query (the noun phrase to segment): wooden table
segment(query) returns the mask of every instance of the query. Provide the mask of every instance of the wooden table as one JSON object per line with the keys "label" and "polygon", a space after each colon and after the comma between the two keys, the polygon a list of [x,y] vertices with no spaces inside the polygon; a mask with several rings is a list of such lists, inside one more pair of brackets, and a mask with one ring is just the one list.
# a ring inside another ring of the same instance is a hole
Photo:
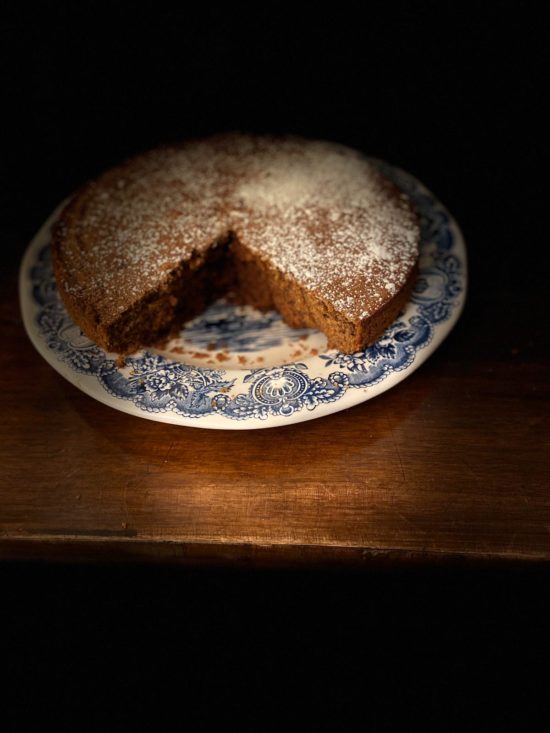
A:
{"label": "wooden table", "polygon": [[482,562],[504,560],[542,561],[550,559],[548,360],[543,347],[546,326],[537,297],[537,281],[527,294],[508,288],[519,267],[508,254],[496,268],[476,250],[482,233],[466,232],[471,264],[470,296],[462,319],[443,346],[412,376],[375,400],[325,418],[277,429],[230,432],[172,426],[132,417],[99,404],[66,382],[36,353],[24,331],[18,306],[16,278],[19,262],[30,232],[4,231],[11,247],[4,273],[0,309],[4,347],[0,353],[3,404],[0,425],[0,557],[12,559],[123,560],[252,565],[369,565],[378,561],[426,561],[466,558]]}

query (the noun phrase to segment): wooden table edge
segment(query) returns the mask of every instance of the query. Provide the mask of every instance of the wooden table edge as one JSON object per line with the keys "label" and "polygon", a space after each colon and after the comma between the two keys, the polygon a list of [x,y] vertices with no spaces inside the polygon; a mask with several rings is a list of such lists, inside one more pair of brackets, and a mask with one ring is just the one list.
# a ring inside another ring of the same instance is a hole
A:
{"label": "wooden table edge", "polygon": [[118,537],[71,536],[53,537],[46,535],[36,535],[32,537],[0,537],[0,561],[16,561],[76,563],[139,563],[148,564],[163,563],[180,565],[273,568],[310,568],[315,569],[335,567],[364,568],[391,566],[452,565],[491,566],[513,564],[536,565],[550,563],[550,554],[532,552],[514,553],[486,551],[451,552],[414,548],[389,548],[339,545],[215,542],[159,540]]}

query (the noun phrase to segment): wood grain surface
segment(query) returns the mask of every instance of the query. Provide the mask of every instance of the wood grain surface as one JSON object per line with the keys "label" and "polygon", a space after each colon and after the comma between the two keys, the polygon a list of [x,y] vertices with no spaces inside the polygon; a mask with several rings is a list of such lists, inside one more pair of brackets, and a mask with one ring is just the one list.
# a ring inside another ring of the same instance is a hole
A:
{"label": "wood grain surface", "polygon": [[[473,284],[473,292],[458,326],[439,350],[412,376],[375,400],[325,418],[281,428],[233,432],[171,426],[126,415],[98,403],[65,381],[36,353],[23,328],[17,300],[16,272],[25,243],[21,241],[6,265],[1,299],[2,347],[0,354],[2,417],[0,421],[0,558],[121,559],[242,564],[366,564],[381,556],[399,561],[456,558],[550,560],[548,364],[541,352],[542,317],[513,341],[495,314],[506,305],[497,291],[491,299]],[[518,305],[518,317],[529,304]]]}

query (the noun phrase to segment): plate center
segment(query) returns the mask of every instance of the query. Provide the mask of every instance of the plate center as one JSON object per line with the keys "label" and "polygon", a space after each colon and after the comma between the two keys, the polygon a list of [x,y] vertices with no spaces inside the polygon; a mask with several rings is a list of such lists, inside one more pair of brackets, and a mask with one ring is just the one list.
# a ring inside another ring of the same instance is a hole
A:
{"label": "plate center", "polygon": [[186,324],[178,336],[169,341],[163,348],[153,350],[169,359],[200,367],[218,367],[247,370],[266,367],[274,367],[310,358],[326,351],[326,337],[321,332],[311,329],[294,329],[285,324],[277,311],[262,312],[250,306],[238,306],[220,299],[199,316]]}

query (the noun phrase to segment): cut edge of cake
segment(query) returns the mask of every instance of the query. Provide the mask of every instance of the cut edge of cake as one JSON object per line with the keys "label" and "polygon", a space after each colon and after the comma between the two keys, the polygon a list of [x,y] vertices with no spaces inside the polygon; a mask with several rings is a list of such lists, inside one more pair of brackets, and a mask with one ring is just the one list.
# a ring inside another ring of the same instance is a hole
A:
{"label": "cut edge of cake", "polygon": [[[105,351],[128,355],[141,348],[157,346],[178,333],[186,322],[199,315],[212,303],[225,296],[234,303],[251,306],[261,311],[277,310],[286,324],[293,328],[314,328],[323,332],[327,338],[327,348],[349,353],[357,352],[374,343],[395,319],[408,301],[418,272],[418,263],[412,267],[404,286],[394,297],[375,313],[361,319],[351,320],[337,310],[329,300],[305,289],[290,274],[281,272],[258,259],[237,238],[233,232],[227,232],[199,256],[180,262],[179,266],[168,272],[163,282],[132,305],[110,323],[101,324],[91,303],[83,303],[61,287],[59,291],[68,313],[86,335]],[[66,275],[59,249],[58,229],[53,225],[52,260],[57,283],[64,283]]]}

